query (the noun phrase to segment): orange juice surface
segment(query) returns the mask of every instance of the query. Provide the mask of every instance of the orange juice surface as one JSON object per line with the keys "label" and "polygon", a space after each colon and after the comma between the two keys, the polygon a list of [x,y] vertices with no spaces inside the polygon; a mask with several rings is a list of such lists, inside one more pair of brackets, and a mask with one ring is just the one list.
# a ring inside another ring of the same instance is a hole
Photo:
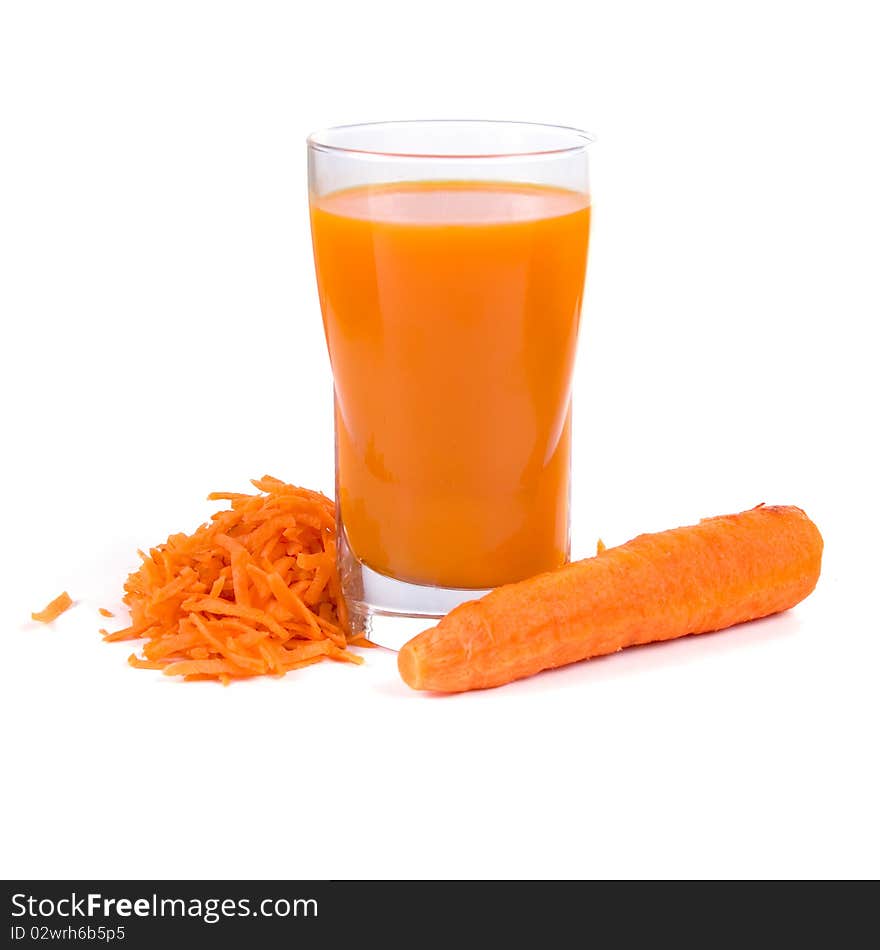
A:
{"label": "orange juice surface", "polygon": [[586,265],[590,209],[587,195],[550,187],[487,182],[418,182],[356,188],[312,198],[311,218],[318,284],[335,385],[338,499],[348,542],[358,559],[376,571],[413,583],[462,588],[488,588],[562,565],[569,553],[570,386]]}

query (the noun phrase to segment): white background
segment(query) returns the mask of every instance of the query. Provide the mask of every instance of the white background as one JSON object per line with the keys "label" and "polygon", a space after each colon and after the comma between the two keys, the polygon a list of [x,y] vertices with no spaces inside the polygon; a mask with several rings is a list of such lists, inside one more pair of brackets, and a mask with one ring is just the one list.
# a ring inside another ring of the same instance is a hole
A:
{"label": "white background", "polygon": [[[0,17],[0,297],[3,419],[0,712],[3,769],[1,873],[13,877],[599,877],[878,876],[878,567],[877,461],[878,61],[869,3],[575,3],[459,2],[175,3],[4,3]],[[243,490],[263,472],[332,492],[331,383],[313,277],[307,214],[304,136],[317,126],[410,117],[520,118],[584,126],[599,135],[593,154],[594,228],[576,385],[574,552],[765,502],[803,506],[826,536],[825,569],[816,593],[789,614],[715,635],[625,652],[490,692],[438,699],[409,692],[397,677],[394,654],[373,650],[362,668],[325,664],[279,679],[234,685],[182,684],[126,667],[130,645],[103,645],[97,606],[116,606],[137,550],[206,519],[208,490]],[[49,629],[26,619],[64,588],[78,604]]]}

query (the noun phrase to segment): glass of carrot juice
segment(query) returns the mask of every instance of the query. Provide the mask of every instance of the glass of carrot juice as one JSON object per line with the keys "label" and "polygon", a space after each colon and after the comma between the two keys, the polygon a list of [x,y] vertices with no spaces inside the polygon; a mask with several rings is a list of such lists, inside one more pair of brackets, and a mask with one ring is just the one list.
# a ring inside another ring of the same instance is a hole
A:
{"label": "glass of carrot juice", "polygon": [[352,626],[378,643],[395,648],[457,605],[500,585],[560,566],[568,559],[572,373],[584,285],[590,223],[588,134],[574,129],[529,123],[478,121],[411,121],[355,125],[319,131],[308,138],[310,215],[317,283],[334,383],[338,546],[339,566]]}

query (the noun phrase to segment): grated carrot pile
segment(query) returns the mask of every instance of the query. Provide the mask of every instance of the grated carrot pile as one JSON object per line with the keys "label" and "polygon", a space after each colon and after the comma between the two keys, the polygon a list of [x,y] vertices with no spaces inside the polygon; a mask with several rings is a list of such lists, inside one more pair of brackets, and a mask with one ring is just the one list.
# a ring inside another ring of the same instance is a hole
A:
{"label": "grated carrot pile", "polygon": [[346,649],[350,643],[360,644],[363,638],[347,636],[348,621],[336,566],[335,507],[328,497],[266,476],[252,482],[260,494],[212,493],[208,500],[229,501],[231,509],[217,512],[191,535],[175,534],[142,556],[142,566],[126,579],[124,601],[131,613],[131,626],[103,635],[106,641],[146,638],[142,657],[129,656],[130,665],[180,676],[187,680],[218,679],[227,685],[232,679],[268,674],[278,675],[325,659],[361,663],[362,658]]}
{"label": "grated carrot pile", "polygon": [[31,614],[32,619],[39,622],[50,623],[72,606],[73,602],[68,593],[64,591],[59,596],[54,599],[42,610]]}

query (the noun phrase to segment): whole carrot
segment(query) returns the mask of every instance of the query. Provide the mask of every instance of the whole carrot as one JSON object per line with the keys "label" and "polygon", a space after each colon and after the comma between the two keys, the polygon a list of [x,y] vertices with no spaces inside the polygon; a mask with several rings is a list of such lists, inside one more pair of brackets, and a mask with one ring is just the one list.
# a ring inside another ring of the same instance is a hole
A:
{"label": "whole carrot", "polygon": [[814,589],[819,576],[823,543],[819,530],[800,508],[762,505],[742,513],[705,519],[696,525],[640,536],[594,557],[497,589],[479,600],[462,604],[430,629],[408,641],[397,656],[401,678],[414,689],[453,692],[492,687],[590,657],[616,652],[624,647],[717,630],[788,609],[802,600]]}

